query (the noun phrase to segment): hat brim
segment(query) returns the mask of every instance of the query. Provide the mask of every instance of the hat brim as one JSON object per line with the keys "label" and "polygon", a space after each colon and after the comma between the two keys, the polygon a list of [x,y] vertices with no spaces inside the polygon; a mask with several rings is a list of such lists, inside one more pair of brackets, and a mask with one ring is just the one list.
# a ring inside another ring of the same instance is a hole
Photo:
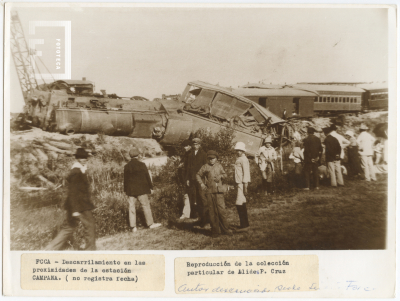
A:
{"label": "hat brim", "polygon": [[215,155],[208,155],[207,158],[217,158],[217,156]]}

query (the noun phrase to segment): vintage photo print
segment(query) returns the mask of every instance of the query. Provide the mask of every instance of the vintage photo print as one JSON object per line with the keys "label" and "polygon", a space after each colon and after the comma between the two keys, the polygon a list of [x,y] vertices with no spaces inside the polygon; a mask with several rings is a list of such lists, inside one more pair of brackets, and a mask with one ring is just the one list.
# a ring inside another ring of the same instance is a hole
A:
{"label": "vintage photo print", "polygon": [[[19,268],[8,281],[9,291],[22,295],[39,295],[43,290],[143,292],[157,292],[161,296],[224,294],[228,297],[243,290],[253,297],[293,292],[302,296],[357,296],[370,297],[391,296],[394,278],[396,137],[396,57],[395,6],[247,5],[36,3],[6,3],[4,20],[5,82],[4,117],[4,262],[11,259]],[[372,274],[376,270],[374,258],[384,259],[380,268],[387,268],[388,277],[377,282],[376,275],[363,284],[356,278],[338,280],[334,261],[342,257],[353,264],[353,271],[366,264]],[[337,284],[321,278],[330,271]]]}

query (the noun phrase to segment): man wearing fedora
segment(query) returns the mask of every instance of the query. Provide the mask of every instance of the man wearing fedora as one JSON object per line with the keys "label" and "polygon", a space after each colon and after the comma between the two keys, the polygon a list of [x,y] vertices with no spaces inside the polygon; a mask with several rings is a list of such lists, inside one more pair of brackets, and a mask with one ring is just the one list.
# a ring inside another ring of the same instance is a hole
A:
{"label": "man wearing fedora", "polygon": [[327,165],[329,174],[330,176],[331,186],[334,187],[340,186],[344,186],[343,176],[342,174],[340,158],[342,149],[339,140],[332,135],[333,127],[327,127],[323,129],[323,130],[326,137],[324,141],[325,147],[325,161]]}
{"label": "man wearing fedora", "polygon": [[366,181],[377,181],[374,169],[373,161],[374,147],[375,138],[368,132],[368,128],[365,124],[361,124],[360,129],[360,134],[357,139],[357,143],[359,148],[359,152],[361,159],[361,166],[364,172]]}
{"label": "man wearing fedora", "polygon": [[67,178],[68,186],[68,195],[64,207],[67,213],[67,217],[65,222],[62,226],[60,231],[56,237],[46,246],[45,250],[58,250],[62,249],[66,242],[71,239],[75,229],[81,221],[85,228],[86,244],[85,250],[96,250],[95,237],[95,220],[92,213],[94,206],[90,199],[90,184],[86,173],[88,153],[82,148],[78,148],[75,155],[76,161],[71,168],[71,170]]}
{"label": "man wearing fedora", "polygon": [[322,151],[322,146],[321,141],[318,137],[314,135],[315,129],[310,126],[307,130],[308,136],[303,140],[304,150],[304,166],[303,170],[305,175],[306,185],[305,190],[310,190],[310,184],[311,172],[313,176],[313,182],[315,189],[319,189],[319,172],[318,168],[321,157]]}
{"label": "man wearing fedora", "polygon": [[128,195],[129,209],[129,219],[132,232],[137,232],[136,221],[136,201],[138,200],[142,206],[147,226],[152,229],[162,226],[158,223],[154,223],[150,206],[150,202],[148,198],[147,194],[153,193],[153,185],[147,166],[142,162],[138,160],[140,153],[138,149],[135,147],[130,150],[129,154],[132,160],[124,166],[124,192]]}
{"label": "man wearing fedora", "polygon": [[245,154],[246,150],[246,145],[242,142],[236,142],[235,149],[237,153],[237,159],[235,163],[235,180],[237,188],[236,208],[238,212],[240,223],[239,229],[236,230],[236,232],[243,232],[249,230],[249,225],[247,211],[246,200],[248,184],[250,181],[250,166],[249,161]]}
{"label": "man wearing fedora", "polygon": [[185,140],[182,144],[183,150],[184,148],[184,153],[181,158],[181,162],[182,162],[179,168],[179,172],[181,183],[183,184],[185,193],[184,196],[184,204],[182,212],[180,219],[183,219],[190,218],[190,214],[191,210],[190,202],[188,192],[189,187],[187,185],[187,175],[188,161],[188,157],[192,148],[192,144],[190,140]]}
{"label": "man wearing fedora", "polygon": [[200,218],[200,227],[206,227],[208,220],[208,207],[206,198],[203,191],[200,186],[196,179],[196,175],[200,169],[203,165],[207,164],[207,156],[205,152],[201,147],[201,142],[200,138],[195,138],[192,140],[193,146],[191,151],[188,156],[187,167],[187,184],[190,192],[189,197],[191,209],[191,218]]}

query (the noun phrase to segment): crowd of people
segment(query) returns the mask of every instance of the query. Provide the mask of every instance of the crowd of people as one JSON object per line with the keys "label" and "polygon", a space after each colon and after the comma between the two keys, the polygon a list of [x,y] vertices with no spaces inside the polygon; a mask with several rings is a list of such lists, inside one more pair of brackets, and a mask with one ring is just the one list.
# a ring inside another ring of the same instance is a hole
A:
{"label": "crowd of people", "polygon": [[[183,142],[184,153],[181,159],[180,177],[184,190],[184,205],[180,219],[191,219],[197,229],[211,230],[211,236],[216,237],[222,234],[229,235],[248,231],[250,227],[247,211],[247,204],[248,185],[251,181],[249,160],[246,155],[246,144],[238,141],[235,146],[237,157],[234,167],[234,177],[236,193],[236,206],[240,225],[236,228],[228,224],[224,194],[230,188],[226,183],[227,174],[219,161],[219,153],[214,150],[203,151],[200,138],[194,138]],[[289,157],[294,161],[294,180],[298,188],[306,190],[319,189],[320,179],[329,178],[331,187],[344,186],[343,171],[352,177],[364,176],[365,181],[376,181],[373,158],[375,154],[375,165],[382,160],[387,161],[382,142],[374,138],[368,131],[368,127],[362,123],[358,137],[351,131],[347,131],[345,137],[337,133],[335,125],[322,129],[326,137],[323,142],[315,135],[316,129],[308,127],[308,135],[303,141],[299,140],[295,141],[293,150]],[[80,222],[84,225],[86,233],[86,250],[95,250],[95,222],[92,212],[94,208],[90,198],[90,184],[86,175],[88,153],[80,147],[75,154],[76,159],[66,180],[69,184],[68,194],[65,204],[67,217],[58,234],[47,246],[45,250],[60,250],[72,236],[75,229]],[[154,222],[148,195],[153,193],[153,185],[151,176],[145,164],[139,160],[140,151],[134,147],[128,152],[132,160],[124,166],[124,191],[128,197],[129,221],[132,232],[137,232],[136,219],[136,206],[137,200],[142,207],[148,229],[158,228],[162,224]],[[267,137],[255,156],[255,161],[259,168],[262,178],[261,189],[263,194],[268,195],[272,193],[275,170],[275,162],[278,158],[271,137]],[[347,169],[341,164],[347,152]],[[321,163],[324,156],[324,164]]]}
{"label": "crowd of people", "polygon": [[[376,181],[376,175],[373,157],[375,156],[375,165],[381,163],[384,144],[380,139],[376,139],[368,132],[369,128],[364,123],[360,127],[360,133],[357,138],[354,132],[349,130],[345,134],[346,138],[336,132],[337,127],[334,125],[322,129],[325,136],[323,143],[320,138],[315,135],[316,130],[312,127],[308,128],[308,136],[302,141],[297,141],[293,150],[289,157],[294,161],[295,167],[295,181],[298,187],[308,191],[313,187],[319,190],[319,181],[326,178],[330,179],[330,187],[344,186],[343,174],[347,174],[350,177],[355,177],[364,178],[365,181]],[[343,164],[344,157],[347,152],[347,169]],[[383,154],[383,160],[387,163],[387,155]],[[324,153],[325,164],[322,164],[322,158]],[[304,174],[305,184],[302,180]]]}

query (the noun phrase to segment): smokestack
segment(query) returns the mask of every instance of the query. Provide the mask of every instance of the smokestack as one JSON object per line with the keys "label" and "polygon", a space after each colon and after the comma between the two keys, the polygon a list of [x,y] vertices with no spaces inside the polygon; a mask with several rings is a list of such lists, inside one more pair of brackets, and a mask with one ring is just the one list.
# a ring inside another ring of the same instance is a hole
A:
{"label": "smokestack", "polygon": [[82,77],[82,80],[85,81],[86,81],[86,77]]}
{"label": "smokestack", "polygon": [[106,96],[107,98],[106,90],[100,90],[105,98]]}

